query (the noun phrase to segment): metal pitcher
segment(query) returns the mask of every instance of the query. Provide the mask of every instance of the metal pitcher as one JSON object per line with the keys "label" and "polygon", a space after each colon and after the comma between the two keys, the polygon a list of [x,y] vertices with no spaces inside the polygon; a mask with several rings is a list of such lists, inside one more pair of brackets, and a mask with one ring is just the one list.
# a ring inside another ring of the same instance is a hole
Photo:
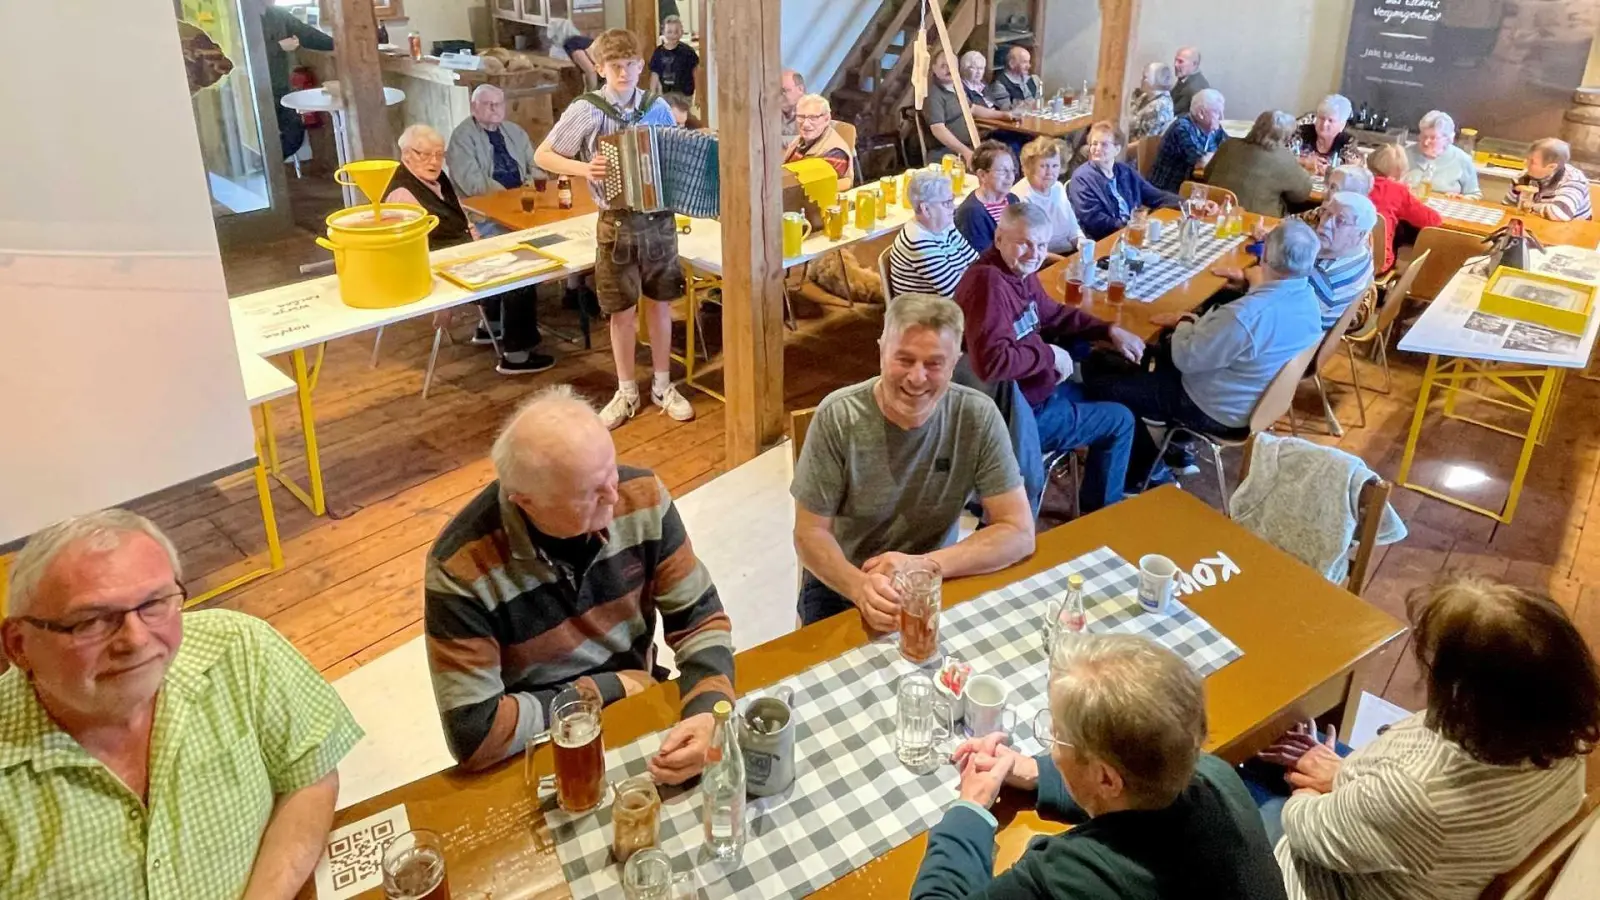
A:
{"label": "metal pitcher", "polygon": [[747,794],[756,797],[765,797],[780,793],[792,784],[795,774],[795,719],[793,707],[793,689],[781,687],[769,695],[752,700],[740,718],[740,744],[745,760]]}

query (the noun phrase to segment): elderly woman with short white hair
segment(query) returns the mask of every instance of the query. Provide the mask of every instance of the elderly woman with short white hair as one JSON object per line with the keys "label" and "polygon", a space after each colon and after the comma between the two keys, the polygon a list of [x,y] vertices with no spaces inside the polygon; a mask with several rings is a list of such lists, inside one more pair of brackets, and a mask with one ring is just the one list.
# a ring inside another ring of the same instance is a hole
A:
{"label": "elderly woman with short white hair", "polygon": [[1045,137],[1040,137],[1025,145],[1020,156],[1023,178],[1013,186],[1011,193],[1022,202],[1038,207],[1050,217],[1051,231],[1047,246],[1048,253],[1058,257],[1074,252],[1081,230],[1060,178],[1065,159],[1065,149],[1059,140]]}
{"label": "elderly woman with short white hair", "polygon": [[444,171],[446,152],[445,141],[437,131],[428,125],[417,123],[407,127],[398,140],[402,166],[396,170],[385,199],[388,203],[405,203],[420,206],[439,218],[439,223],[429,235],[429,248],[435,250],[474,240],[477,236],[467,217],[449,177]]}
{"label": "elderly woman with short white hair", "polygon": [[1129,117],[1130,121],[1128,139],[1134,141],[1163,134],[1175,118],[1175,114],[1171,92],[1176,80],[1172,67],[1166,63],[1156,62],[1146,66],[1140,86],[1133,91],[1129,101]]}
{"label": "elderly woman with short white hair", "polygon": [[1331,168],[1342,164],[1361,163],[1361,157],[1352,133],[1346,128],[1353,110],[1350,101],[1341,94],[1331,94],[1324,98],[1317,107],[1312,121],[1299,127],[1295,136],[1297,154],[1301,165],[1312,174],[1323,175]]}
{"label": "elderly woman with short white hair", "polygon": [[909,180],[906,188],[914,219],[905,225],[890,248],[887,267],[889,296],[896,297],[906,293],[918,293],[952,296],[958,282],[979,255],[954,225],[955,202],[950,180],[937,171],[917,170]]}
{"label": "elderly woman with short white hair", "polygon": [[1404,181],[1412,187],[1426,183],[1431,191],[1481,200],[1482,193],[1473,156],[1454,144],[1456,125],[1452,117],[1443,111],[1433,110],[1423,116],[1419,124],[1419,137],[1416,143],[1407,147],[1409,166]]}

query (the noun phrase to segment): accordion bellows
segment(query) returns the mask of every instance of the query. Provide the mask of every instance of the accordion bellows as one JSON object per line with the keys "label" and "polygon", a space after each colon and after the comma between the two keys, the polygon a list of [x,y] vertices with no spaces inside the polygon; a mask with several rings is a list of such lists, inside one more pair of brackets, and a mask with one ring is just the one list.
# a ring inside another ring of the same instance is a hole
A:
{"label": "accordion bellows", "polygon": [[599,139],[599,149],[608,163],[603,194],[608,207],[648,213],[666,211],[697,218],[717,218],[720,214],[720,183],[718,141],[713,135],[672,127],[633,126]]}

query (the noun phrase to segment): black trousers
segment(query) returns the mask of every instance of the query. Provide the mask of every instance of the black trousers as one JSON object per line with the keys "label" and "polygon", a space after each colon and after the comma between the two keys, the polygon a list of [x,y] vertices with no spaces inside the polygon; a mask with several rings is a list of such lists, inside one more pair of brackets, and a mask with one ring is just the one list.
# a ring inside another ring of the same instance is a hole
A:
{"label": "black trousers", "polygon": [[502,335],[499,341],[501,353],[516,353],[531,350],[541,342],[542,338],[537,319],[537,286],[527,286],[480,301],[484,312],[490,322],[499,324]]}
{"label": "black trousers", "polygon": [[[1124,404],[1137,418],[1161,421],[1206,433],[1230,437],[1243,435],[1247,430],[1228,427],[1216,421],[1195,404],[1183,387],[1181,373],[1170,358],[1170,333],[1164,333],[1159,341],[1149,346],[1143,365],[1134,365],[1116,353],[1098,349],[1084,365],[1085,392],[1093,399]],[[1147,427],[1136,427],[1129,469],[1129,480],[1141,480],[1154,468],[1159,450]]]}

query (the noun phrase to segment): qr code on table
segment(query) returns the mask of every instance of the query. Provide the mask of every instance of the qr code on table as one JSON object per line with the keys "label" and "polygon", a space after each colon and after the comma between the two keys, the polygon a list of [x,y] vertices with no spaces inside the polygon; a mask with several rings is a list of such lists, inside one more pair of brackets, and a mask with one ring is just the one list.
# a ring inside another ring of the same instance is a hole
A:
{"label": "qr code on table", "polygon": [[336,829],[330,834],[325,852],[314,875],[321,900],[339,900],[379,886],[382,881],[380,864],[383,852],[388,843],[409,829],[408,820],[404,806],[398,806]]}

